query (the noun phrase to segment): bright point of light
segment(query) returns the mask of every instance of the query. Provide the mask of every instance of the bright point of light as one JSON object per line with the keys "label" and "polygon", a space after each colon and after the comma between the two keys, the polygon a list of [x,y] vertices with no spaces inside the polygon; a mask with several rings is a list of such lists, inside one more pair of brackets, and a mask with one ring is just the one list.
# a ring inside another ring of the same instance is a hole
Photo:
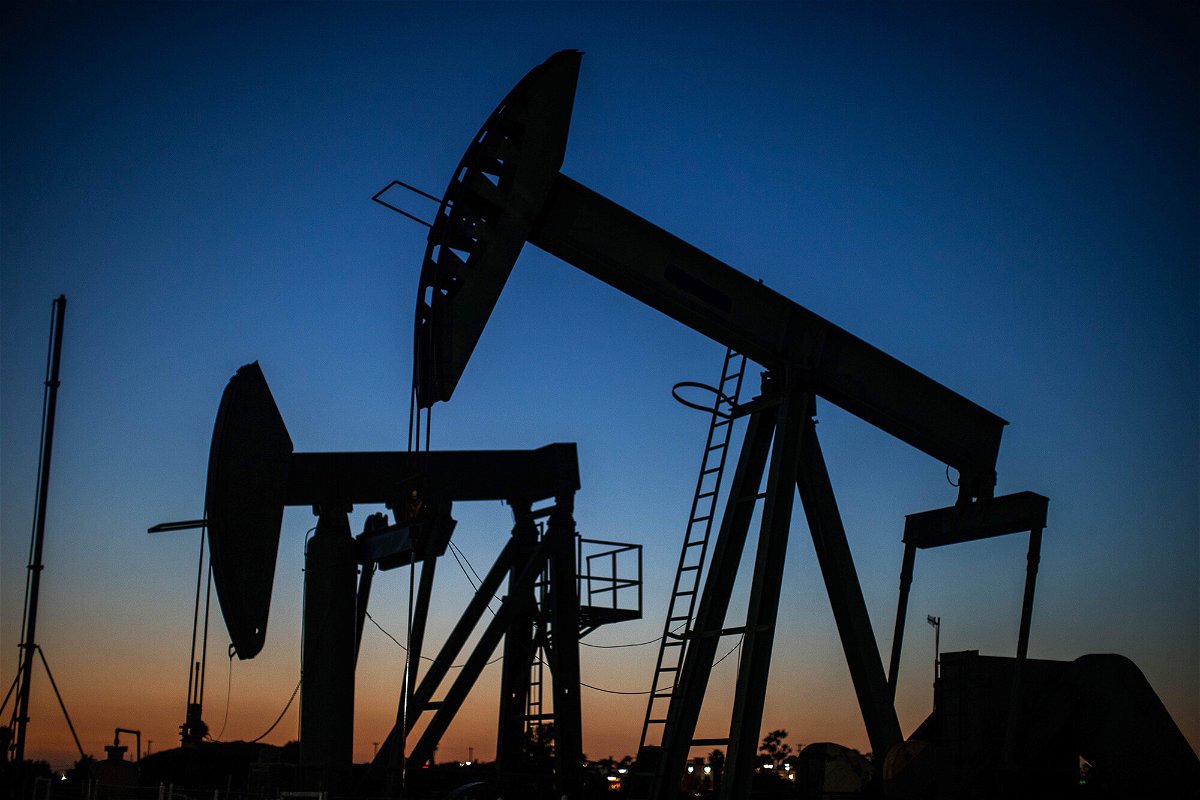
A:
{"label": "bright point of light", "polygon": [[705,765],[703,769],[704,772],[707,776],[707,774],[711,774],[712,770],[712,769],[711,765]]}
{"label": "bright point of light", "polygon": [[618,768],[617,772],[622,775],[626,774],[627,772],[627,768],[621,767],[622,768]]}
{"label": "bright point of light", "polygon": [[687,767],[687,772],[690,774],[694,772],[694,765],[689,764]]}

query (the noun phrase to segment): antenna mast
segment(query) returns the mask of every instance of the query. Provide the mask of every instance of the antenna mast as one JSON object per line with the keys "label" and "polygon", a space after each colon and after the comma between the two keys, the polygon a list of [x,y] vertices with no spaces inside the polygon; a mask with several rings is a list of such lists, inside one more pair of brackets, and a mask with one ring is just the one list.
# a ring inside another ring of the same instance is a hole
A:
{"label": "antenna mast", "polygon": [[17,702],[15,760],[20,761],[24,759],[33,657],[36,650],[36,628],[45,527],[45,521],[61,356],[62,339],[66,302],[65,295],[60,295],[52,303],[52,325],[48,371],[45,387],[41,450],[39,462],[38,490],[30,561],[28,565],[28,589],[23,627],[26,636],[21,645],[21,671]]}

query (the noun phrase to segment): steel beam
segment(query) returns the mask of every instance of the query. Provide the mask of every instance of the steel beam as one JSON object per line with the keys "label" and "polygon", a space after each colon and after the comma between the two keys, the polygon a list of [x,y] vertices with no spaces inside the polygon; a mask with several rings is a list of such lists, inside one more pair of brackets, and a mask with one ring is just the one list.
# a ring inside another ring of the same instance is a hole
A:
{"label": "steel beam", "polygon": [[901,732],[849,545],[817,437],[815,422],[810,418],[802,438],[799,475],[797,484],[835,620],[873,752],[882,760],[892,746],[902,740]]}
{"label": "steel beam", "polygon": [[400,482],[421,474],[439,499],[459,501],[504,500],[515,497],[525,497],[535,501],[578,490],[580,485],[576,448],[573,443],[555,443],[533,450],[293,453],[288,463],[284,505],[309,505],[329,498],[348,503],[377,503],[393,501]]}
{"label": "steel beam", "polygon": [[813,390],[833,403],[960,471],[963,497],[990,497],[995,483],[995,464],[1005,420],[744,274],[560,173],[538,221],[528,235],[531,243],[676,320],[774,370],[789,367],[810,373]]}
{"label": "steel beam", "polygon": [[1048,511],[1048,498],[1032,492],[1026,491],[997,497],[969,506],[954,506],[906,515],[903,542],[912,544],[920,550],[1045,528]]}
{"label": "steel beam", "polygon": [[750,785],[757,759],[757,746],[765,699],[794,499],[799,453],[811,395],[791,387],[785,387],[776,427],[750,595],[729,736],[729,743],[721,794],[722,800],[734,800]]}
{"label": "steel beam", "polygon": [[901,567],[899,593],[896,618],[889,666],[888,679],[889,689],[894,702],[895,693],[898,680],[898,676],[909,594],[914,570],[916,547],[912,542],[906,542]]}
{"label": "steel beam", "polygon": [[409,641],[408,661],[409,665],[404,688],[410,697],[413,689],[417,684],[430,603],[433,583],[437,562],[437,555],[429,554],[421,562],[421,570]]}
{"label": "steel beam", "polygon": [[554,735],[557,793],[564,797],[577,797],[581,789],[582,768],[582,718],[580,693],[579,624],[580,620],[575,557],[575,523],[573,517],[573,495],[562,495],[555,498],[555,506],[548,520],[546,535],[551,547],[549,554],[551,647],[550,653],[554,703]]}
{"label": "steel beam", "polygon": [[[507,602],[515,606],[513,621],[505,636],[501,680],[496,757],[497,769],[502,773],[522,767],[525,728],[525,718],[531,667],[536,647],[534,642],[537,608],[533,588],[519,594],[518,575],[510,571]],[[515,563],[526,563],[538,545],[538,528],[531,514],[531,502],[521,501],[511,503],[514,516],[512,539]]]}

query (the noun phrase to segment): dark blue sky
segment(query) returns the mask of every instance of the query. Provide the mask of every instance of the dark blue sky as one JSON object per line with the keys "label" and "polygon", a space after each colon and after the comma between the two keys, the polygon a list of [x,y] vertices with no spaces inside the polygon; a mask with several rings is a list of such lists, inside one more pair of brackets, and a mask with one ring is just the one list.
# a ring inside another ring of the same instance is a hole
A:
{"label": "dark blue sky", "polygon": [[[1199,164],[1195,17],[1177,7],[1053,4],[177,4],[45,5],[6,13],[3,42],[0,220],[0,451],[3,683],[16,661],[50,299],[65,292],[69,302],[48,537],[42,642],[93,751],[114,725],[141,728],[166,747],[181,716],[195,538],[147,538],[149,523],[201,514],[208,440],[222,386],[240,364],[259,359],[299,450],[402,449],[406,438],[412,315],[425,230],[369,201],[393,177],[440,194],[471,135],[525,71],[563,47],[585,51],[564,172],[923,371],[1010,421],[1000,453],[1000,492],[1034,490],[1051,498],[1030,655],[1067,659],[1089,652],[1123,652],[1140,664],[1195,747],[1200,740],[1200,411]],[[531,247],[523,255],[453,401],[434,412],[435,448],[535,447],[551,441],[578,441],[584,478],[576,515],[585,534],[647,545],[647,619],[597,633],[596,642],[640,641],[657,636],[704,435],[704,419],[670,401],[674,381],[715,379],[723,349]],[[828,406],[821,407],[821,434],[882,650],[889,648],[903,515],[953,502],[941,465]],[[1007,655],[1014,648],[1026,543],[1014,537],[921,557],[898,708],[907,733],[929,708],[928,651],[920,615],[943,616],[943,647]],[[865,742],[801,515],[796,516],[766,727],[788,727],[795,741]],[[296,681],[300,553],[310,514],[287,512],[268,647],[257,661],[234,664],[227,738],[256,736],[272,720]],[[366,758],[398,689],[395,647],[380,636],[365,643],[357,756]],[[584,652],[585,681],[635,691],[649,684],[654,650]],[[480,570],[499,548],[510,520],[504,507],[460,507],[457,540]],[[638,699],[618,702],[628,725],[594,723],[585,747],[592,756],[633,752],[643,704]],[[452,729],[446,750],[491,750],[490,694],[473,706],[481,722]],[[35,752],[66,753],[51,699],[36,704]],[[391,580],[372,601],[377,618],[401,631],[404,580]],[[445,568],[440,629],[454,619],[466,581]],[[218,662],[206,717],[220,721],[226,667]],[[615,701],[604,695],[584,698],[592,718]]]}

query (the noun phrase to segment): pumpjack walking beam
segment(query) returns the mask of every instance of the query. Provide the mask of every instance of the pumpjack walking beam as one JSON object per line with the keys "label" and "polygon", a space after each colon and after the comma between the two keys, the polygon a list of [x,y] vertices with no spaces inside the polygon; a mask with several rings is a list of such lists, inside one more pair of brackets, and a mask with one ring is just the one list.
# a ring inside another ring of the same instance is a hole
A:
{"label": "pumpjack walking beam", "polygon": [[807,373],[815,393],[960,471],[962,498],[991,497],[996,461],[1004,420],[710,255],[558,172],[563,160],[580,60],[578,51],[562,51],[528,74],[489,118],[465,154],[446,193],[430,233],[419,285],[415,338],[417,397],[422,408],[451,397],[525,240],[772,370],[792,367]]}

